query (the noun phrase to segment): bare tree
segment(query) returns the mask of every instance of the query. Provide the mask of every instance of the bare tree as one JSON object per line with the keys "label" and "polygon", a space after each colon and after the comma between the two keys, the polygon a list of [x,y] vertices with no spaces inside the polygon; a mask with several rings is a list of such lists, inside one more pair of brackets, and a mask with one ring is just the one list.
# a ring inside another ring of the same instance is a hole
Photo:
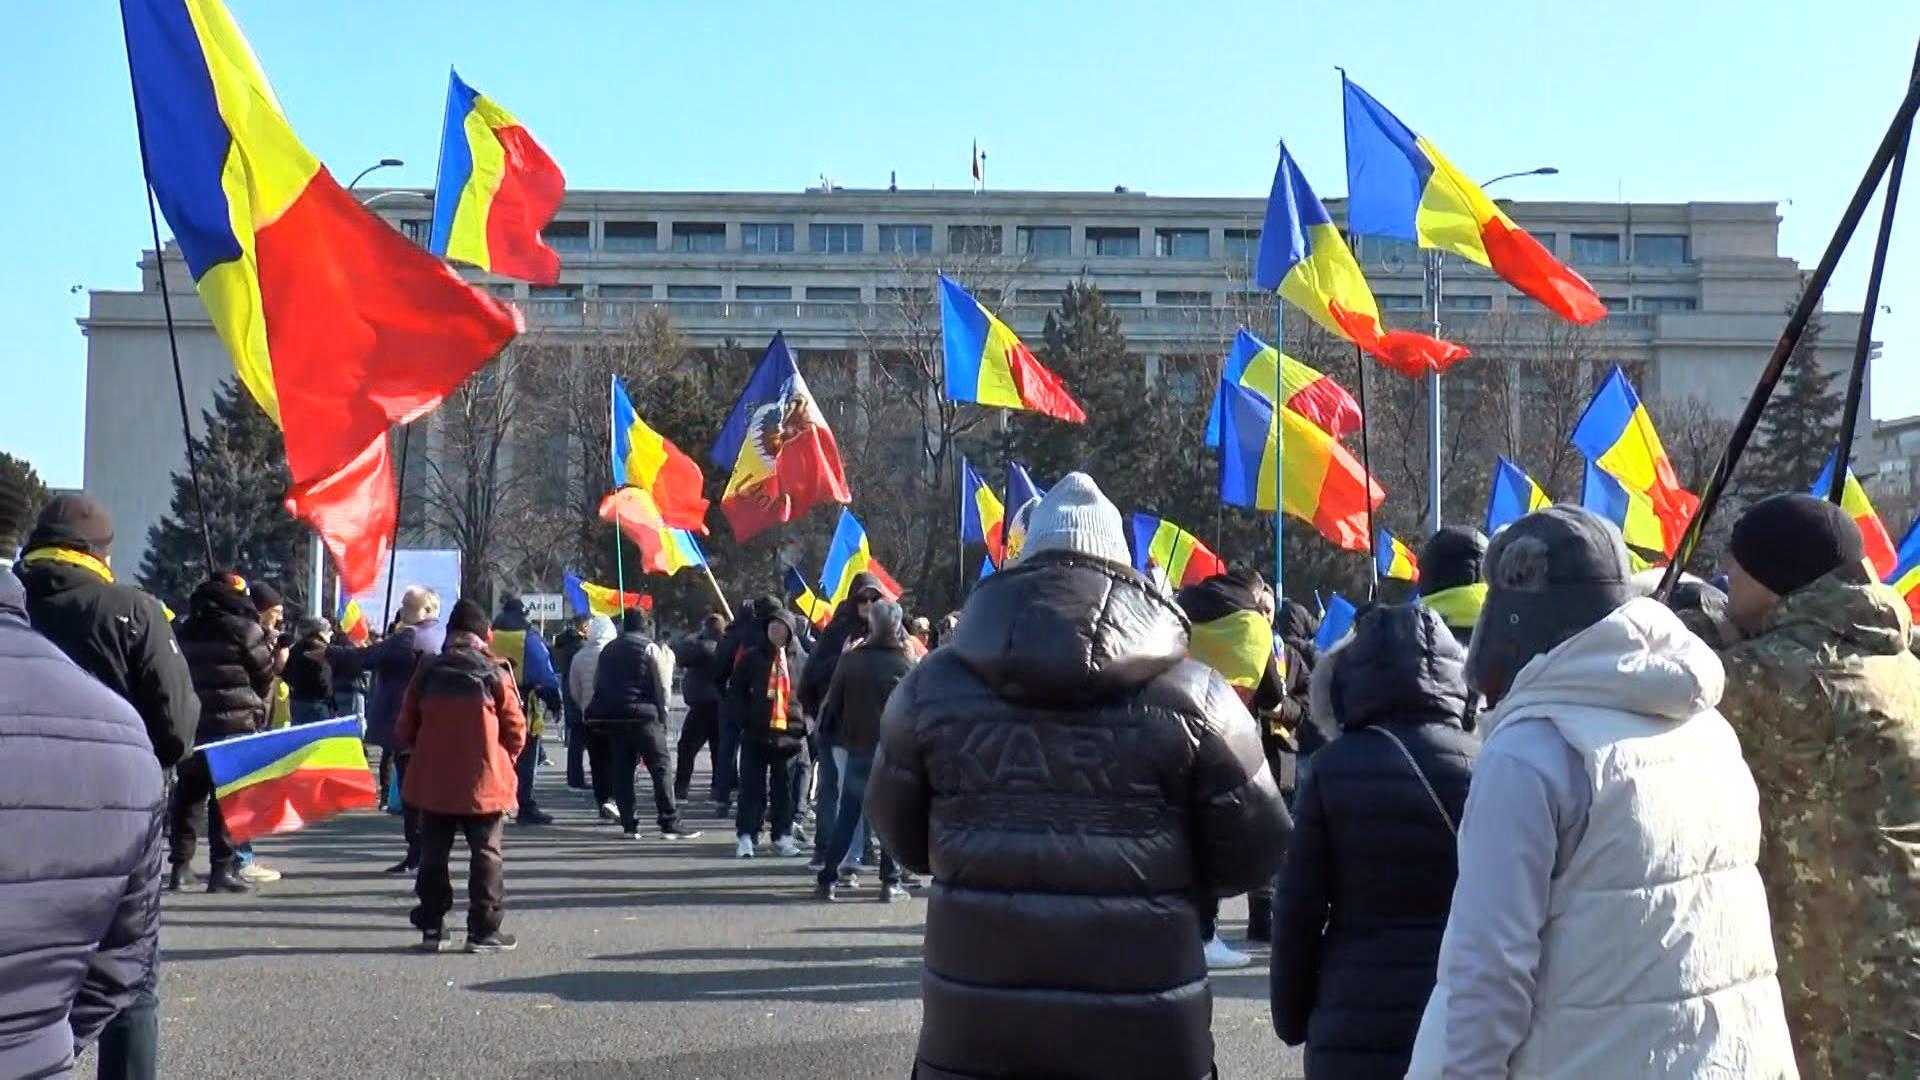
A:
{"label": "bare tree", "polygon": [[493,583],[506,567],[502,525],[516,512],[525,492],[506,444],[523,401],[515,375],[518,364],[513,351],[506,352],[464,382],[435,410],[433,422],[439,441],[438,453],[423,456],[427,475],[419,491],[433,523],[462,553],[462,595],[492,601]]}

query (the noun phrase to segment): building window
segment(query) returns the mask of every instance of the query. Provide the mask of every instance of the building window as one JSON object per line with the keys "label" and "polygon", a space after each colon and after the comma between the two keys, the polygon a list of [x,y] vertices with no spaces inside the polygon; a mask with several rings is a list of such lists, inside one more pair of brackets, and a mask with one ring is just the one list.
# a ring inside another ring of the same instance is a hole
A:
{"label": "building window", "polygon": [[1362,235],[1360,249],[1363,260],[1373,266],[1396,268],[1417,264],[1420,260],[1420,253],[1416,244],[1410,241],[1396,237]]}
{"label": "building window", "polygon": [[1232,263],[1250,263],[1256,260],[1260,241],[1261,231],[1257,229],[1226,229],[1224,235],[1225,257]]}
{"label": "building window", "polygon": [[1180,259],[1205,259],[1209,257],[1210,249],[1207,230],[1201,229],[1157,229],[1155,235],[1155,251],[1157,257]]}
{"label": "building window", "polygon": [[1635,264],[1646,266],[1680,266],[1689,263],[1688,236],[1684,234],[1643,234],[1635,234],[1633,241],[1633,260]]}
{"label": "building window", "polygon": [[1142,302],[1142,292],[1137,290],[1108,290],[1102,289],[1099,294],[1109,306],[1140,306]]}
{"label": "building window", "polygon": [[1138,257],[1140,253],[1140,234],[1138,229],[1101,227],[1088,227],[1086,231],[1086,253],[1090,256],[1113,257]]}
{"label": "building window", "polygon": [[424,247],[430,243],[432,224],[430,219],[404,219],[399,222],[400,230],[407,238]]}
{"label": "building window", "polygon": [[809,226],[810,251],[823,254],[849,254],[862,252],[864,226],[859,223],[818,223]]}
{"label": "building window", "polygon": [[1627,297],[1603,296],[1599,299],[1610,314],[1628,312],[1630,304]]}
{"label": "building window", "polygon": [[1155,293],[1155,304],[1163,306],[1211,307],[1211,293],[1204,291],[1190,291],[1160,290]]}
{"label": "building window", "polygon": [[1421,311],[1426,307],[1423,297],[1418,294],[1388,293],[1376,293],[1376,300],[1378,308],[1383,311]]}
{"label": "building window", "polygon": [[1529,234],[1550,254],[1556,254],[1557,234],[1550,232],[1538,232],[1529,230]]}
{"label": "building window", "polygon": [[718,285],[670,285],[666,287],[667,297],[671,300],[722,300],[722,287]]}
{"label": "building window", "polygon": [[1038,258],[1064,258],[1070,256],[1070,228],[1066,226],[1018,226],[1016,232],[1018,254]]}
{"label": "building window", "polygon": [[752,285],[737,285],[735,291],[735,298],[742,301],[785,301],[792,299],[792,290],[790,286]]}
{"label": "building window", "polygon": [[672,250],[677,253],[719,253],[725,251],[725,227],[724,223],[678,222],[672,225]]}
{"label": "building window", "polygon": [[657,224],[653,222],[625,221],[606,221],[603,226],[602,250],[609,252],[633,253],[640,252],[650,253],[657,250]]}
{"label": "building window", "polygon": [[1545,308],[1539,301],[1527,296],[1516,295],[1508,297],[1506,303],[1506,310],[1511,313],[1524,313],[1528,314],[1544,312]]}
{"label": "building window", "polygon": [[949,225],[948,246],[950,253],[968,255],[999,255],[1002,250],[1001,231],[998,226],[988,225]]}
{"label": "building window", "polygon": [[1636,310],[1647,313],[1691,312],[1698,309],[1697,299],[1690,297],[1653,296],[1643,296],[1635,299],[1634,304]]}
{"label": "building window", "polygon": [[1484,295],[1442,295],[1442,310],[1458,312],[1486,312],[1492,310],[1492,297]]}
{"label": "building window", "polygon": [[576,300],[582,297],[582,286],[577,284],[565,284],[563,285],[535,285],[529,287],[529,300]]}
{"label": "building window", "polygon": [[598,296],[602,299],[619,300],[651,299],[653,290],[650,284],[602,284],[597,287]]}
{"label": "building window", "polygon": [[742,251],[752,253],[790,253],[794,251],[795,238],[793,225],[789,223],[746,223],[741,226]]}
{"label": "building window", "polygon": [[882,224],[878,226],[879,236],[879,249],[882,253],[895,254],[930,254],[932,250],[932,225]]}
{"label": "building window", "polygon": [[487,286],[487,292],[498,298],[511,301],[515,298],[516,288],[513,284],[495,284]]}
{"label": "building window", "polygon": [[1593,234],[1573,233],[1570,238],[1570,254],[1572,263],[1584,265],[1617,265],[1620,261],[1620,237],[1616,234]]}
{"label": "building window", "polygon": [[860,287],[826,286],[808,286],[805,291],[806,300],[816,302],[852,303],[861,301]]}
{"label": "building window", "polygon": [[590,248],[589,234],[590,222],[583,220],[550,222],[542,232],[542,236],[547,245],[557,252],[587,252]]}
{"label": "building window", "polygon": [[1019,289],[1016,293],[1016,300],[1018,304],[1025,306],[1057,307],[1064,301],[1065,289]]}

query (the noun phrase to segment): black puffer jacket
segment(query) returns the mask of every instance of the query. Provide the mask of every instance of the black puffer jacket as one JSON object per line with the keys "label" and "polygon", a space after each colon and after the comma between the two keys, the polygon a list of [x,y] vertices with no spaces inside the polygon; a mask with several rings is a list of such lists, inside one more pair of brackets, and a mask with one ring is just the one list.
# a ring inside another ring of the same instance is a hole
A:
{"label": "black puffer jacket", "polygon": [[1290,825],[1249,715],[1227,683],[1205,665],[1186,659],[1186,623],[1177,608],[1124,566],[1047,552],[984,580],[971,595],[953,639],[921,662],[890,699],[865,806],[870,823],[902,865],[935,877],[927,918],[918,1076],[1189,1080],[1212,1074],[1211,1004],[1196,900],[1245,892],[1270,879]]}
{"label": "black puffer jacket", "polygon": [[262,729],[267,717],[266,697],[274,677],[273,649],[249,596],[221,580],[204,582],[191,596],[189,614],[179,627],[178,638],[200,701],[200,716],[196,734],[197,745]]}
{"label": "black puffer jacket", "polygon": [[673,646],[676,663],[684,673],[681,682],[681,696],[687,706],[712,704],[720,699],[720,689],[715,682],[718,665],[718,650],[722,635],[703,630],[697,634],[683,639]]}
{"label": "black puffer jacket", "polygon": [[334,677],[331,651],[327,643],[317,636],[297,640],[290,650],[282,675],[290,700],[309,701],[330,701],[332,697]]}
{"label": "black puffer jacket", "polygon": [[[1372,609],[1357,619],[1353,638],[1324,656],[1313,678],[1316,705],[1337,719],[1343,734],[1317,753],[1296,801],[1297,826],[1275,898],[1271,991],[1275,1031],[1291,1046],[1305,1042],[1309,1078],[1403,1076],[1421,1014],[1435,983],[1437,958],[1457,876],[1456,843],[1447,818],[1457,827],[1464,809],[1477,742],[1459,726],[1468,700],[1462,650],[1438,614],[1400,604]],[[1410,752],[1445,808],[1445,818],[1394,742],[1382,733],[1392,733]]]}
{"label": "black puffer jacket", "polygon": [[[809,728],[797,698],[797,686],[807,658],[791,634],[795,620],[790,613],[777,609],[761,626],[758,645],[748,646],[730,674],[729,697],[738,703],[743,738],[750,739],[783,757],[796,754],[804,743]],[[781,726],[775,727],[774,714],[775,696],[772,692],[776,653],[767,634],[767,626],[777,621],[788,628],[789,639],[784,648],[788,682],[791,686],[786,716]]]}
{"label": "black puffer jacket", "polygon": [[584,712],[587,723],[598,725],[615,724],[666,723],[667,688],[660,686],[659,670],[650,652],[655,646],[643,632],[629,631],[612,641],[600,652],[594,672],[594,690]]}

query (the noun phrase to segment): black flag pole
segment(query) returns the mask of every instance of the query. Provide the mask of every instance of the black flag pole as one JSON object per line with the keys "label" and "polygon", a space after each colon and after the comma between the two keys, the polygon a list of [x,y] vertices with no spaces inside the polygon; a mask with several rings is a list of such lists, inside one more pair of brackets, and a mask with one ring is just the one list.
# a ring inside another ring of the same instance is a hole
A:
{"label": "black flag pole", "polygon": [[1363,499],[1366,509],[1366,521],[1369,550],[1368,581],[1368,597],[1370,601],[1376,598],[1379,582],[1378,540],[1379,534],[1375,524],[1373,502],[1371,495],[1373,479],[1371,474],[1367,364],[1368,359],[1356,344],[1355,351],[1357,363],[1357,384],[1361,421],[1360,429],[1362,462],[1364,478]]}

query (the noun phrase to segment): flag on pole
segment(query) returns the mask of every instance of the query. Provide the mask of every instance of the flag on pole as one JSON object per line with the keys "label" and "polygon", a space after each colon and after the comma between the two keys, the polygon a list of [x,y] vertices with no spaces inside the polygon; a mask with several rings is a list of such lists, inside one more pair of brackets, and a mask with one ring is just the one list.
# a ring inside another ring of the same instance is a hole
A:
{"label": "flag on pole", "polygon": [[972,179],[977,183],[983,180],[983,169],[977,139],[972,143],[971,168]]}
{"label": "flag on pole", "polygon": [[1002,566],[1017,558],[1024,545],[1028,522],[1019,512],[1028,503],[1044,496],[1046,490],[1036,485],[1025,466],[1011,459],[1008,464],[1005,509],[1002,531],[1004,535],[1002,560],[998,565]]}
{"label": "flag on pole", "polygon": [[1615,524],[1621,531],[1628,548],[1633,570],[1637,572],[1653,565],[1654,557],[1665,555],[1665,528],[1646,494],[1628,491],[1621,483],[1588,460],[1584,466],[1580,505]]}
{"label": "flag on pole", "polygon": [[613,481],[615,488],[634,486],[648,491],[667,525],[704,534],[708,501],[702,493],[704,477],[697,463],[639,417],[631,399],[617,375],[611,381],[613,424]]}
{"label": "flag on pole", "polygon": [[1342,73],[1348,176],[1348,226],[1351,234],[1391,237],[1460,256],[1492,270],[1505,281],[1565,319],[1581,325],[1599,321],[1607,310],[1585,279],[1557,259],[1490,200],[1481,187],[1456,168],[1433,146]]}
{"label": "flag on pole", "polygon": [[[1362,417],[1357,401],[1332,378],[1270,346],[1243,327],[1239,329],[1222,371],[1222,382],[1237,385],[1270,400],[1275,388],[1275,362],[1281,364],[1279,374],[1283,405],[1303,415],[1337,439],[1360,429]],[[1226,399],[1217,387],[1205,437],[1207,448],[1218,448],[1220,418]]]}
{"label": "flag on pole", "polygon": [[1650,417],[1624,373],[1616,366],[1599,388],[1573,432],[1569,441],[1590,461],[1618,481],[1627,492],[1646,495],[1662,525],[1663,541],[1658,550],[1672,556],[1699,500],[1681,487]]}
{"label": "flag on pole", "polygon": [[822,570],[819,593],[835,609],[850,594],[853,578],[861,572],[871,573],[880,581],[882,589],[890,599],[898,599],[903,590],[873,556],[865,529],[850,511],[843,507]]}
{"label": "flag on pole", "polygon": [[1340,594],[1336,592],[1330,594],[1325,604],[1321,619],[1321,624],[1314,641],[1315,649],[1323,654],[1344,639],[1351,630],[1357,615],[1355,606]]}
{"label": "flag on pole", "polygon": [[999,498],[963,457],[961,498],[963,538],[969,542],[982,543],[987,547],[990,559],[996,567],[1003,562],[1005,547],[1005,509]]}
{"label": "flag on pole", "polygon": [[319,530],[350,592],[370,589],[385,561],[396,500],[386,448],[389,427],[421,417],[505,346],[520,329],[514,309],[463,281],[448,267],[362,207],[303,146],[286,119],[249,46],[220,0],[122,0],[121,9],[148,179],[214,326],[250,395],[282,429],[292,483],[288,505]]}
{"label": "flag on pole", "polygon": [[1275,472],[1284,462],[1284,512],[1312,524],[1327,540],[1348,551],[1369,551],[1368,510],[1383,501],[1385,494],[1343,445],[1298,413],[1282,408],[1286,443],[1284,457],[1277,454],[1276,412],[1267,400],[1236,386],[1226,386],[1227,407],[1223,412],[1220,469],[1220,497],[1227,504],[1265,511],[1274,510]]}
{"label": "flag on pole", "polygon": [[641,604],[642,594],[635,592],[623,592],[615,588],[592,583],[569,571],[563,575],[563,588],[571,610],[577,615],[599,615],[617,617],[627,609]]}
{"label": "flag on pole", "polygon": [[616,524],[620,531],[639,548],[642,558],[641,565],[644,572],[671,575],[685,568],[706,565],[706,559],[696,539],[689,531],[667,525],[650,494],[640,488],[625,487],[608,494],[599,507],[600,519]]}
{"label": "flag on pole", "polygon": [[201,748],[226,829],[233,843],[244,843],[260,836],[288,832],[351,810],[371,808],[377,803],[377,785],[367,763],[361,739],[361,718],[356,716],[277,729],[211,743]]}
{"label": "flag on pole", "polygon": [[[1889,533],[1859,481],[1849,466],[1844,481],[1840,506],[1854,520],[1862,536],[1864,553],[1876,576],[1884,581],[1895,571],[1900,559]],[[1811,490],[1813,495],[1826,500],[1830,488],[1837,455],[1831,453]]]}
{"label": "flag on pole", "polygon": [[777,332],[732,410],[712,450],[712,462],[731,472],[720,506],[737,538],[744,542],[774,526],[794,519],[823,502],[850,503],[851,497],[837,444],[782,336]]}
{"label": "flag on pole", "polygon": [[1905,598],[1910,610],[1916,618],[1920,618],[1920,520],[1916,520],[1901,540],[1896,550],[1896,567],[1884,580]]}
{"label": "flag on pole", "polygon": [[1187,587],[1226,572],[1225,563],[1199,539],[1170,521],[1142,513],[1134,513],[1130,519],[1134,569],[1146,575],[1151,567],[1157,567],[1165,573],[1169,586],[1174,589]]}
{"label": "flag on pole", "polygon": [[788,598],[799,611],[817,628],[823,627],[830,621],[833,611],[833,605],[820,598],[807,584],[798,570],[789,565],[784,572],[785,590]]}
{"label": "flag on pole", "polygon": [[1525,514],[1553,505],[1545,491],[1517,466],[1503,456],[1497,457],[1485,520],[1485,528],[1489,537]]}
{"label": "flag on pole", "polygon": [[342,634],[354,645],[364,645],[370,637],[369,627],[363,612],[356,601],[342,589],[339,593],[336,605],[336,621]]}
{"label": "flag on pole", "polygon": [[1402,375],[1413,377],[1445,370],[1469,354],[1463,346],[1409,331],[1389,331],[1382,325],[1376,300],[1338,228],[1283,145],[1266,211],[1256,266],[1256,281],[1262,289],[1272,289],[1327,330],[1353,343]]}
{"label": "flag on pole", "polygon": [[559,280],[559,255],[546,244],[541,232],[557,213],[564,194],[564,177],[559,167],[512,114],[465,83],[455,71],[451,71],[435,190],[429,248],[434,253],[493,273],[545,285]]}
{"label": "flag on pole", "polygon": [[1418,582],[1420,575],[1416,556],[1412,550],[1388,530],[1379,529],[1375,551],[1375,558],[1378,575],[1385,579]]}
{"label": "flag on pole", "polygon": [[1031,411],[1073,423],[1085,423],[1086,416],[1058,375],[1040,363],[1011,329],[944,273],[938,277],[941,291],[943,349],[946,395],[950,401],[976,403],[983,406]]}

